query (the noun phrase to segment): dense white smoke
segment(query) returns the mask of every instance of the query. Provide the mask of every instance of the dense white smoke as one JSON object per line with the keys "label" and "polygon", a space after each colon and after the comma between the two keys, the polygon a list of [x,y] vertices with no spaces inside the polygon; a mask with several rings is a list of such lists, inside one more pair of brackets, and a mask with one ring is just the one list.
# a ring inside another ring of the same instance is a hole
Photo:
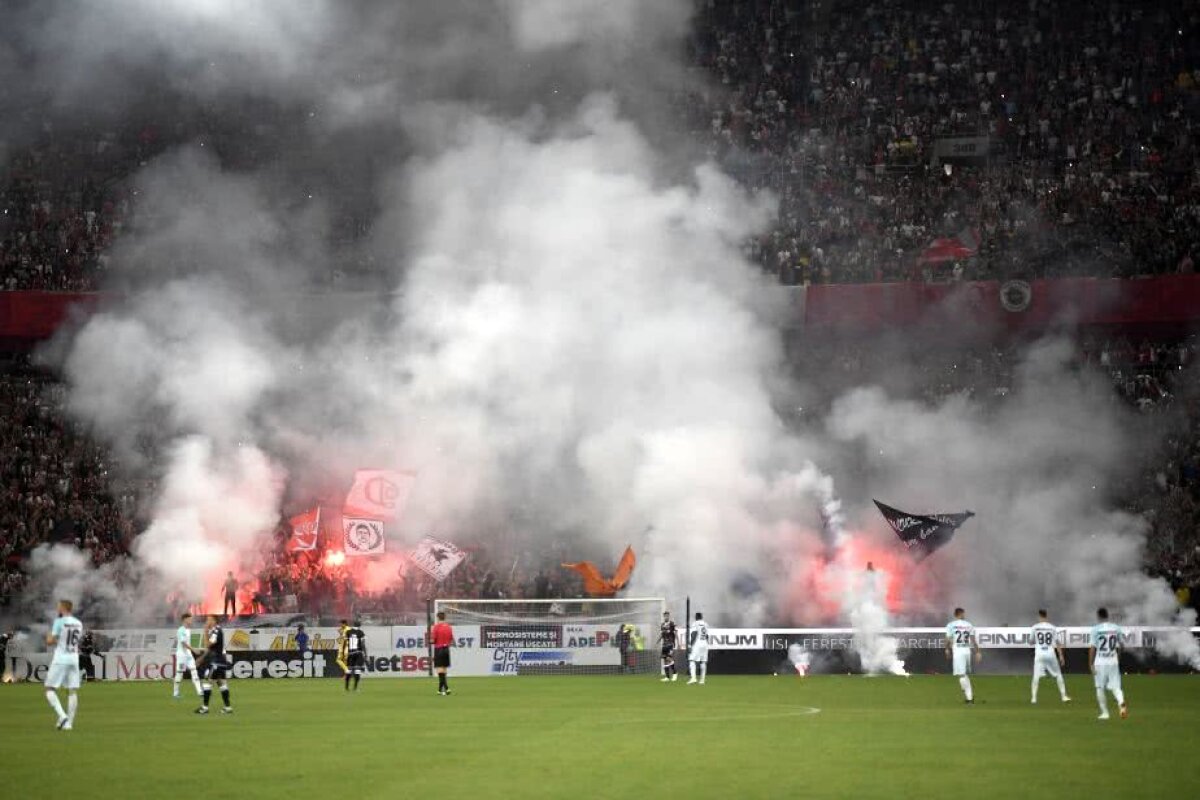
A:
{"label": "dense white smoke", "polygon": [[[529,101],[514,114],[484,112],[450,94],[410,108],[390,123],[412,148],[384,184],[372,248],[392,270],[399,292],[392,312],[381,321],[345,320],[313,325],[302,342],[283,339],[281,321],[321,252],[296,246],[298,226],[281,204],[278,177],[232,174],[193,146],[164,157],[138,177],[138,216],[113,255],[117,277],[134,292],[83,325],[65,359],[73,410],[132,460],[147,437],[164,471],[152,523],[133,548],[139,562],[167,584],[194,593],[269,531],[280,510],[282,472],[335,484],[361,463],[414,468],[422,475],[400,537],[433,527],[456,537],[482,537],[515,525],[535,549],[554,539],[585,553],[614,554],[631,540],[642,554],[636,589],[700,597],[729,617],[753,621],[767,610],[762,593],[732,586],[769,568],[772,531],[788,524],[802,498],[785,496],[787,455],[796,448],[774,415],[770,386],[780,367],[778,297],[741,256],[741,242],[765,229],[773,213],[770,198],[751,198],[711,165],[670,171],[640,126],[621,110],[622,97],[579,90],[582,78],[629,71],[649,44],[681,34],[687,18],[684,3],[554,4],[505,1],[509,21],[473,47],[458,47],[459,70],[490,52],[526,50],[574,77],[575,96],[556,112]],[[298,54],[329,44],[362,19],[321,5],[255,11],[266,44],[251,57],[225,3],[189,9],[186,42],[146,4],[129,1],[147,49],[200,91],[306,92],[313,103],[347,96],[345,64],[378,58],[373,74],[386,83],[411,73],[404,55],[363,50],[308,64]],[[73,53],[76,62],[112,57],[135,66],[151,55],[101,39]],[[73,20],[53,34],[75,40],[115,12],[107,7]],[[438,57],[449,60],[457,46],[446,39]],[[507,87],[497,93],[506,106],[518,93]]]}
{"label": "dense white smoke", "polygon": [[[722,604],[731,573],[760,569],[762,519],[755,511],[772,488],[766,479],[779,432],[767,388],[768,375],[778,364],[777,347],[762,317],[769,312],[768,296],[738,252],[738,240],[766,224],[769,208],[744,197],[730,181],[708,167],[699,169],[692,185],[655,184],[655,155],[633,125],[618,118],[611,100],[598,96],[557,131],[472,118],[456,129],[456,146],[403,175],[419,231],[396,333],[399,362],[411,381],[386,417],[406,426],[405,445],[434,474],[439,514],[453,514],[451,481],[498,491],[496,514],[515,497],[524,498],[527,521],[545,532],[583,530],[616,547],[652,525],[636,582],[647,590],[703,593]],[[488,496],[472,492],[461,500],[473,507]]]}
{"label": "dense white smoke", "polygon": [[[1195,624],[1192,612],[1180,613],[1170,586],[1143,573],[1143,551],[1148,525],[1144,519],[1111,506],[1112,489],[1138,467],[1142,446],[1133,414],[1121,407],[1101,376],[1070,369],[1071,346],[1063,340],[1049,340],[1032,347],[1016,370],[1009,397],[993,407],[958,395],[936,406],[891,397],[875,386],[850,392],[836,402],[827,424],[835,439],[860,446],[871,464],[871,491],[886,497],[900,497],[920,511],[960,510],[967,506],[978,513],[936,559],[947,607],[964,606],[977,624],[1010,625],[1032,624],[1038,607],[1048,607],[1063,624],[1090,625],[1099,605],[1115,610],[1123,624]],[[1183,635],[1161,648],[1166,654],[1194,663],[1200,654],[1193,637]]]}
{"label": "dense white smoke", "polygon": [[[880,525],[868,503],[873,494],[922,512],[972,508],[978,515],[938,557],[941,589],[934,601],[967,606],[979,624],[1024,623],[1042,605],[1064,622],[1082,623],[1101,602],[1121,610],[1124,622],[1172,622],[1175,607],[1166,586],[1140,574],[1144,524],[1104,500],[1136,449],[1103,385],[1068,369],[1062,343],[1033,348],[1009,400],[993,410],[961,397],[934,406],[876,386],[850,392],[800,435],[777,414],[794,402],[779,342],[789,299],[743,259],[741,243],[771,224],[772,198],[749,196],[711,163],[687,164],[687,141],[653,124],[683,72],[675,54],[688,23],[688,0],[496,0],[427,4],[122,0],[103,4],[47,4],[28,34],[38,52],[56,53],[36,80],[67,107],[86,95],[133,107],[130,86],[154,85],[178,103],[231,110],[246,139],[261,121],[286,144],[256,172],[234,170],[193,140],[148,165],[136,178],[136,218],[111,255],[122,298],[93,316],[68,342],[62,365],[71,389],[69,407],[138,470],[147,455],[162,469],[151,524],[134,545],[138,572],[164,590],[200,591],[255,552],[287,503],[342,485],[357,466],[409,468],[420,473],[405,520],[392,531],[396,548],[432,529],[465,541],[503,535],[534,550],[613,558],[630,542],[640,554],[633,591],[692,599],[712,619],[747,625],[779,618],[815,622],[820,598],[790,599],[784,589],[818,560],[840,571],[839,616],[859,628],[858,649],[866,669],[895,672],[904,667],[879,631],[888,622],[878,586],[867,587],[845,544]],[[315,303],[306,297],[335,254],[326,234],[340,198],[313,175],[339,175],[364,150],[373,158],[355,175],[369,201],[371,234],[361,246],[387,272],[387,295],[341,292]],[[50,584],[83,564],[34,563]],[[819,386],[826,371],[799,379]]]}
{"label": "dense white smoke", "polygon": [[835,493],[832,478],[821,474],[811,463],[801,475],[801,481],[820,505],[826,539],[830,547],[830,561],[826,569],[830,590],[834,593],[842,619],[854,629],[853,647],[866,674],[907,675],[895,639],[883,634],[891,622],[886,607],[886,577],[874,571],[873,566],[856,563],[851,548],[851,534],[847,531],[841,503]]}

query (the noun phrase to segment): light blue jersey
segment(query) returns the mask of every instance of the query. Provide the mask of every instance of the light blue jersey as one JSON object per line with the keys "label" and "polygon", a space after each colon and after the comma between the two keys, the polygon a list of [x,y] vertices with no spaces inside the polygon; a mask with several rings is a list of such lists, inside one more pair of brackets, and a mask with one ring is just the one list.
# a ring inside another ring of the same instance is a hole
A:
{"label": "light blue jersey", "polygon": [[78,662],[79,648],[82,638],[83,627],[81,621],[69,615],[56,618],[52,626],[51,634],[56,638],[56,645],[52,663],[77,666]]}
{"label": "light blue jersey", "polygon": [[176,636],[176,657],[180,659],[185,659],[192,654],[189,646],[191,639],[190,629],[186,626],[182,625],[177,629]]}
{"label": "light blue jersey", "polygon": [[1053,656],[1058,639],[1058,632],[1056,627],[1048,622],[1039,622],[1032,626],[1031,632],[1036,655],[1049,658]]}
{"label": "light blue jersey", "polygon": [[971,650],[975,642],[975,625],[964,619],[955,619],[946,625],[945,634],[954,650]]}
{"label": "light blue jersey", "polygon": [[1118,664],[1118,652],[1124,640],[1124,635],[1120,627],[1110,622],[1102,622],[1092,627],[1088,644],[1096,650],[1094,664]]}

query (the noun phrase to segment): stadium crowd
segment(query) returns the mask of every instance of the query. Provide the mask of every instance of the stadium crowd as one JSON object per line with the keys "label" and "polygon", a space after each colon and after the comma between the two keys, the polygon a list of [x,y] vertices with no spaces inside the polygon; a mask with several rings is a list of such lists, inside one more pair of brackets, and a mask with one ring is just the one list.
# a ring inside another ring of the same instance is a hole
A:
{"label": "stadium crowd", "polygon": [[0,532],[0,605],[20,588],[24,578],[20,563],[38,543],[57,542],[72,544],[90,552],[94,564],[108,562],[125,550],[134,533],[131,496],[115,497],[109,471],[113,458],[84,432],[66,420],[62,411],[63,387],[48,374],[18,362],[0,372],[0,467]]}
{"label": "stadium crowd", "polygon": [[[750,249],[763,265],[787,284],[1081,274],[1099,276],[1191,271],[1200,235],[1200,189],[1192,124],[1200,110],[1200,66],[1195,45],[1200,10],[1187,0],[1153,4],[1078,4],[1049,0],[1008,4],[979,0],[842,0],[807,6],[785,0],[712,1],[702,4],[694,48],[696,62],[716,79],[717,89],[683,102],[697,134],[707,137],[711,154],[753,186],[772,189],[781,201],[779,225]],[[929,264],[920,258],[932,239],[955,236],[974,255]],[[939,164],[939,142],[947,137],[976,137],[975,157]]]}
{"label": "stadium crowd", "polygon": [[[981,0],[848,0],[810,4],[796,0],[698,0],[689,57],[704,87],[677,95],[678,116],[724,167],[754,189],[770,189],[781,202],[778,223],[767,235],[746,244],[747,252],[785,284],[1081,275],[1110,276],[1193,271],[1200,238],[1200,184],[1192,121],[1200,117],[1200,64],[1196,46],[1200,17],[1194,0],[1152,4],[1077,4],[1059,0],[1026,0],[1016,5]],[[180,142],[205,142],[235,169],[261,165],[271,137],[294,125],[288,111],[264,123],[262,108],[250,114],[174,108],[167,94],[108,129],[75,129],[46,120],[35,138],[0,160],[0,289],[82,290],[96,288],[107,271],[105,252],[132,211],[129,177],[154,157]],[[973,156],[942,163],[947,137],[974,141]],[[334,226],[347,237],[363,234],[363,222],[352,213]],[[931,253],[928,246],[936,239],[953,239],[961,248]],[[343,186],[345,209],[362,206],[353,189]]]}

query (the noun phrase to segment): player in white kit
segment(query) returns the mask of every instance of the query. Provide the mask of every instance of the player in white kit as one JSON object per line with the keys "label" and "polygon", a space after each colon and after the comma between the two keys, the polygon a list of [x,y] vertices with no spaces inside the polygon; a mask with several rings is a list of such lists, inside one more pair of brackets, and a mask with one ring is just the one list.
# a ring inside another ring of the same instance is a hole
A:
{"label": "player in white kit", "polygon": [[1124,634],[1118,626],[1108,621],[1108,610],[1102,607],[1097,611],[1098,623],[1090,630],[1089,665],[1094,676],[1095,689],[1100,711],[1099,719],[1104,720],[1110,719],[1106,699],[1106,691],[1110,691],[1119,704],[1119,713],[1121,718],[1127,718],[1128,712],[1122,688],[1118,654],[1123,644]]}
{"label": "player in white kit", "polygon": [[[60,600],[58,606],[58,616],[46,638],[46,644],[56,647],[44,683],[47,700],[56,714],[56,727],[61,730],[71,730],[78,706],[78,692],[81,682],[79,663],[79,647],[83,634],[83,624],[72,615],[73,603],[68,600]],[[64,687],[68,690],[68,705],[65,713],[56,690]]]}
{"label": "player in white kit", "polygon": [[1039,621],[1030,628],[1034,645],[1034,655],[1033,674],[1031,686],[1031,704],[1037,704],[1038,684],[1043,676],[1048,675],[1056,679],[1062,702],[1070,702],[1070,698],[1067,694],[1061,667],[1065,662],[1057,628],[1048,621],[1048,612],[1043,609],[1038,610]]}
{"label": "player in white kit", "polygon": [[190,626],[192,615],[185,611],[180,618],[181,623],[176,633],[175,670],[173,685],[173,699],[179,699],[181,681],[185,671],[189,671],[192,683],[199,698],[203,693],[199,679],[195,656],[196,650],[191,647],[191,639]]}
{"label": "player in white kit", "polygon": [[[688,684],[704,684],[706,679],[709,638],[708,626],[704,621],[701,612],[696,612],[695,621],[691,629],[689,639],[689,677]],[[697,669],[699,669],[699,679],[697,682]]]}
{"label": "player in white kit", "polygon": [[954,610],[954,618],[945,628],[947,657],[952,659],[953,673],[958,679],[967,704],[974,704],[973,689],[969,676],[971,669],[971,658],[973,652],[976,662],[981,658],[974,625],[965,619],[965,610],[960,607]]}

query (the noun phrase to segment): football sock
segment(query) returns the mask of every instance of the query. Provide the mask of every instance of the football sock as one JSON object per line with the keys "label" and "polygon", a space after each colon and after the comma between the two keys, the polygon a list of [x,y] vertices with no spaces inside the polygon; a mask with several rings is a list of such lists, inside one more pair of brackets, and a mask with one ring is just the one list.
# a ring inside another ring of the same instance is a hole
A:
{"label": "football sock", "polygon": [[446,677],[444,673],[438,673],[438,687],[439,691],[446,689],[447,687]]}
{"label": "football sock", "polygon": [[1125,705],[1125,701],[1122,689],[1119,688],[1112,690],[1113,694],[1119,705],[1123,706]]}
{"label": "football sock", "polygon": [[[230,692],[228,687],[221,687],[220,691],[223,703],[223,705],[227,708],[231,706],[230,696]],[[207,706],[207,700],[206,703]]]}
{"label": "football sock", "polygon": [[48,688],[45,693],[47,700],[54,711],[55,711],[58,718],[66,716],[56,692]]}
{"label": "football sock", "polygon": [[971,683],[968,676],[963,675],[958,679],[966,700],[971,701],[973,700],[973,692]]}
{"label": "football sock", "polygon": [[1061,698],[1067,698],[1067,693],[1065,685],[1065,681],[1061,673],[1057,678],[1057,683],[1060,693]]}
{"label": "football sock", "polygon": [[344,688],[348,691],[350,687],[350,679],[351,677],[349,672],[347,672],[344,677]]}
{"label": "football sock", "polygon": [[353,682],[354,684],[354,689],[357,690],[359,686],[360,675],[355,673]]}
{"label": "football sock", "polygon": [[69,722],[73,722],[78,706],[78,696],[76,692],[71,691],[68,696],[67,714]]}
{"label": "football sock", "polygon": [[180,691],[180,687],[182,679],[182,670],[177,670],[174,677],[173,684],[174,684],[173,688],[174,694],[178,695]]}
{"label": "football sock", "polygon": [[696,661],[689,661],[689,675],[691,680],[695,680],[696,676]]}
{"label": "football sock", "polygon": [[1103,688],[1096,688],[1096,695],[1101,713],[1107,716],[1108,710],[1106,696]]}
{"label": "football sock", "polygon": [[707,671],[707,662],[701,662],[699,666],[700,674],[700,681],[702,682],[705,680]]}
{"label": "football sock", "polygon": [[202,707],[207,708],[209,704],[211,697],[211,687],[208,687],[203,690],[202,699]]}
{"label": "football sock", "polygon": [[1036,701],[1037,697],[1038,690],[1039,678],[1036,677],[1032,679],[1031,688],[1031,700]]}
{"label": "football sock", "polygon": [[666,662],[663,662],[661,666],[661,673],[665,678],[668,673],[668,666]]}
{"label": "football sock", "polygon": [[200,681],[196,673],[193,671],[191,675],[191,679],[195,689],[197,696],[201,696],[203,691]]}

